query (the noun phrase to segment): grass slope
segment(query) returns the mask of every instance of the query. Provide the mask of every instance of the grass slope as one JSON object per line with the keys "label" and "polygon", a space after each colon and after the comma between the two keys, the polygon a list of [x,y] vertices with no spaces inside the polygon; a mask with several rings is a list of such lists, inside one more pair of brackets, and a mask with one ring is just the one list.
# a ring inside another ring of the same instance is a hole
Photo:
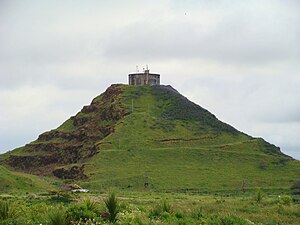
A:
{"label": "grass slope", "polygon": [[216,117],[204,109],[190,102],[170,87],[153,87],[145,86],[141,87],[123,86],[123,100],[127,110],[132,112],[117,123],[114,132],[104,139],[97,143],[101,152],[93,157],[85,168],[85,172],[91,178],[83,184],[92,189],[106,189],[115,187],[126,190],[144,190],[144,182],[149,182],[149,188],[153,190],[183,191],[187,190],[204,191],[238,190],[245,184],[248,188],[261,188],[277,190],[290,188],[292,181],[300,177],[300,163],[281,153],[278,148],[260,139],[255,139],[238,131],[232,127],[219,121]]}
{"label": "grass slope", "polygon": [[50,184],[50,183],[47,179],[24,173],[16,172],[9,170],[6,168],[2,166],[0,166],[0,193],[12,193],[39,192],[43,192],[55,189],[54,185]]}
{"label": "grass slope", "polygon": [[[76,116],[72,117],[56,129],[40,135],[39,139],[23,147],[10,152],[0,157],[3,162],[25,172],[29,171],[36,174],[55,175],[62,178],[81,179],[81,185],[95,191],[103,191],[114,187],[127,191],[139,191],[144,190],[144,183],[149,183],[148,189],[158,191],[185,191],[189,190],[203,192],[234,191],[243,188],[255,189],[260,188],[279,191],[288,189],[294,180],[300,179],[300,162],[281,153],[279,148],[266,142],[262,139],[251,137],[220,121],[212,114],[205,109],[191,102],[169,86],[142,86],[112,85],[107,91],[94,99],[91,105],[84,107]],[[24,185],[26,189],[29,181],[25,179]],[[0,183],[1,188],[6,185]],[[6,170],[5,174],[12,173]]]}

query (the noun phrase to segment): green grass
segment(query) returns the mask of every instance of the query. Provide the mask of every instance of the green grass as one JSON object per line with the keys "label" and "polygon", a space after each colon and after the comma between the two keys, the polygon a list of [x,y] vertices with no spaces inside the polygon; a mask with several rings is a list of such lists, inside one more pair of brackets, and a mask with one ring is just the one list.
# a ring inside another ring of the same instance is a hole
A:
{"label": "green grass", "polygon": [[[91,147],[96,146],[97,153],[89,158],[85,157],[86,150],[83,148],[79,155],[76,165],[84,165],[84,172],[88,178],[77,182],[84,186],[96,192],[102,192],[114,188],[126,191],[144,191],[145,182],[150,184],[147,190],[167,192],[232,193],[241,192],[241,189],[249,189],[255,192],[260,188],[271,193],[289,192],[294,181],[300,179],[300,162],[282,154],[277,147],[266,142],[260,138],[253,138],[218,120],[215,116],[205,109],[191,102],[169,87],[133,86],[121,85],[122,92],[112,98],[109,91],[95,98],[92,105],[84,107],[82,111],[61,125],[54,133],[58,131],[64,136],[54,136],[48,140],[38,140],[32,144],[55,143],[61,143],[62,146],[71,144],[80,144]],[[1,156],[1,160],[7,158],[10,154],[17,155],[33,155],[46,154],[46,151],[30,151],[33,145],[27,145]],[[67,140],[64,135],[80,134],[81,130],[85,130],[92,139],[85,139],[81,142],[76,139]],[[19,187],[26,186],[31,179],[35,185],[35,178],[24,179],[23,174]],[[106,136],[98,130],[110,127],[113,131]],[[119,117],[113,114],[121,113],[124,107],[127,116]],[[83,119],[84,123],[74,126],[73,121]],[[60,166],[67,168],[76,163],[75,162]],[[9,175],[5,175],[4,182],[9,182]],[[2,190],[5,190],[6,184],[2,184]],[[58,150],[60,155],[64,157],[64,153]],[[19,183],[14,178],[11,182]]]}
{"label": "green grass", "polygon": [[[145,181],[149,182],[149,189],[159,191],[184,191],[209,192],[229,191],[234,192],[239,191],[244,183],[248,189],[256,190],[256,188],[279,192],[284,189],[288,192],[293,181],[300,176],[299,171],[300,165],[299,161],[293,160],[279,153],[277,148],[260,139],[256,139],[237,131],[233,128],[219,121],[210,126],[213,120],[217,120],[212,114],[201,108],[197,108],[196,114],[189,112],[190,106],[197,107],[191,103],[175,95],[176,97],[166,98],[171,95],[163,90],[148,86],[138,87],[124,86],[123,100],[127,110],[132,112],[116,124],[114,133],[97,143],[101,151],[91,159],[85,169],[90,179],[82,184],[94,190],[106,190],[112,187],[130,191],[143,190]],[[200,116],[204,117],[205,124],[197,116],[201,110],[204,112]],[[177,115],[176,105],[180,108],[181,114]],[[170,111],[175,110],[171,115]],[[178,116],[171,117],[174,114]]]}
{"label": "green grass", "polygon": [[31,193],[40,192],[44,192],[56,188],[55,186],[51,184],[51,179],[49,179],[32,175],[24,173],[11,171],[6,168],[2,166],[0,166],[0,193],[23,193],[27,192]]}
{"label": "green grass", "polygon": [[[281,202],[279,196],[266,196],[258,203],[255,199],[255,194],[240,197],[234,196],[186,194],[177,193],[127,192],[122,192],[117,194],[113,201],[118,201],[118,211],[117,224],[197,224],[220,225],[262,225],[281,224],[298,225],[300,221],[299,205],[295,203],[295,197],[286,196],[286,198],[293,199],[289,204]],[[108,198],[106,194],[97,195],[89,194],[94,207],[87,207],[84,196],[77,195],[69,196],[73,201],[64,204],[52,202],[51,197],[38,196],[32,200],[21,197],[15,198],[15,201],[11,203],[15,210],[11,218],[0,220],[0,224],[13,224],[18,225],[29,224],[33,225],[44,224],[107,224],[109,219],[105,203]]]}

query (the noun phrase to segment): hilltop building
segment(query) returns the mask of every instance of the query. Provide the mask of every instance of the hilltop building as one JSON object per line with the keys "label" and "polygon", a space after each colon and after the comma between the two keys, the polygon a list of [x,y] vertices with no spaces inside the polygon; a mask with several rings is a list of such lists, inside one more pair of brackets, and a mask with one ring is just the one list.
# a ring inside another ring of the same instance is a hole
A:
{"label": "hilltop building", "polygon": [[143,85],[160,85],[160,74],[154,74],[149,72],[151,71],[147,68],[143,73],[138,73],[140,72],[130,74],[128,75],[129,79],[129,85],[136,85],[134,86]]}

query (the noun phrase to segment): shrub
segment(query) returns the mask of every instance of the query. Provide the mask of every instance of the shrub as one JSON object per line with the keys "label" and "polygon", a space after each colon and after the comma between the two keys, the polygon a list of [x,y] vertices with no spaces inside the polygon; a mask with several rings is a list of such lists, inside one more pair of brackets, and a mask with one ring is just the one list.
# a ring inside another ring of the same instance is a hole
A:
{"label": "shrub", "polygon": [[150,210],[149,217],[151,218],[155,218],[162,217],[163,214],[167,213],[167,214],[171,213],[171,207],[169,203],[165,200],[163,200],[160,204],[155,206],[155,207]]}
{"label": "shrub", "polygon": [[291,197],[287,195],[282,195],[284,196],[279,196],[278,198],[278,202],[283,205],[290,205],[292,202],[292,198]]}
{"label": "shrub", "polygon": [[84,206],[85,206],[87,210],[94,212],[98,211],[98,207],[97,202],[94,201],[89,198],[88,198],[84,200]]}
{"label": "shrub", "polygon": [[177,219],[181,219],[185,217],[184,213],[179,211],[175,213],[175,216]]}
{"label": "shrub", "polygon": [[191,217],[197,220],[199,220],[206,217],[206,215],[203,211],[202,209],[196,209],[191,212]]}
{"label": "shrub", "polygon": [[152,218],[157,218],[161,216],[162,211],[161,207],[157,206],[156,206],[152,208],[149,213],[149,217]]}
{"label": "shrub", "polygon": [[0,220],[4,220],[10,218],[12,218],[13,217],[15,213],[15,209],[13,205],[8,201],[5,201],[1,200],[0,203]]}
{"label": "shrub", "polygon": [[67,218],[66,214],[65,209],[61,208],[63,207],[60,207],[56,208],[49,212],[48,217],[49,221],[49,225],[65,225],[69,224],[67,222]]}
{"label": "shrub", "polygon": [[117,220],[118,215],[120,211],[119,209],[119,205],[118,201],[114,192],[113,192],[109,194],[109,195],[105,200],[105,205],[108,215],[107,214],[108,218],[107,218],[111,223],[115,223]]}
{"label": "shrub", "polygon": [[51,201],[56,202],[66,203],[70,203],[72,201],[72,197],[69,192],[63,191],[58,191],[52,190],[54,191],[50,191],[49,193]]}
{"label": "shrub", "polygon": [[67,211],[67,216],[70,221],[78,221],[81,219],[93,219],[97,217],[97,214],[93,211],[89,210],[95,206],[90,205],[85,202],[84,203],[78,204],[74,204],[69,207]]}

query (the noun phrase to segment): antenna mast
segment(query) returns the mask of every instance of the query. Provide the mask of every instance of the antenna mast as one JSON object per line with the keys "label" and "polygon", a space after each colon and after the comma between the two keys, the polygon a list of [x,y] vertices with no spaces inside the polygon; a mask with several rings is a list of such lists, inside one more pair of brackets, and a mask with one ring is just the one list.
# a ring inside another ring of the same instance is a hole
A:
{"label": "antenna mast", "polygon": [[148,65],[146,65],[146,71],[145,69],[146,74],[147,84],[149,84],[149,72]]}

